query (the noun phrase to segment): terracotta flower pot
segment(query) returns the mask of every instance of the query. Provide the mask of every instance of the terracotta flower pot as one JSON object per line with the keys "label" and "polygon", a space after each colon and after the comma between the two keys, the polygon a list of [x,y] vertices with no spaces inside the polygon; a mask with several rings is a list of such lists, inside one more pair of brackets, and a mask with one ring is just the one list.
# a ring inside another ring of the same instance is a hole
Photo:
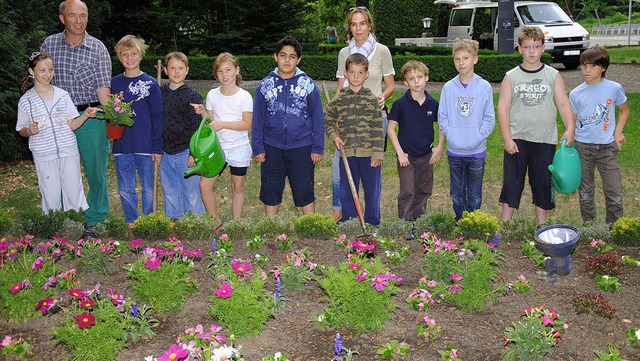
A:
{"label": "terracotta flower pot", "polygon": [[124,126],[116,126],[109,123],[106,124],[107,137],[108,139],[115,140],[119,140],[122,138],[124,131],[126,127]]}

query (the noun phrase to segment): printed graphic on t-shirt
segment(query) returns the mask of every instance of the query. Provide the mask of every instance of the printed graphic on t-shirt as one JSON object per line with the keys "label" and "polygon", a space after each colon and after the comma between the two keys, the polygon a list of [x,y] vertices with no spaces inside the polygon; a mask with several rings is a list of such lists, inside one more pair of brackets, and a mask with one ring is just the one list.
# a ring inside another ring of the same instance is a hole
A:
{"label": "printed graphic on t-shirt", "polygon": [[457,98],[456,105],[457,112],[460,116],[465,117],[469,117],[472,113],[473,107],[475,103],[475,97],[471,96],[460,96]]}
{"label": "printed graphic on t-shirt", "polygon": [[128,87],[132,95],[137,96],[133,101],[138,101],[145,98],[151,94],[149,90],[152,84],[153,80],[142,81],[144,80],[139,80],[134,83],[130,83]]}
{"label": "printed graphic on t-shirt", "polygon": [[578,115],[578,128],[582,128],[586,125],[592,124],[597,125],[604,121],[603,130],[607,131],[609,120],[609,108],[612,103],[612,99],[607,99],[606,105],[600,104],[599,103],[595,104],[593,113],[586,115],[582,114]]}
{"label": "printed graphic on t-shirt", "polygon": [[544,84],[542,79],[534,79],[533,81],[522,84],[516,85],[513,90],[515,95],[516,99],[520,99],[525,106],[531,107],[540,105],[544,100],[546,95],[552,92],[551,88],[548,84]]}

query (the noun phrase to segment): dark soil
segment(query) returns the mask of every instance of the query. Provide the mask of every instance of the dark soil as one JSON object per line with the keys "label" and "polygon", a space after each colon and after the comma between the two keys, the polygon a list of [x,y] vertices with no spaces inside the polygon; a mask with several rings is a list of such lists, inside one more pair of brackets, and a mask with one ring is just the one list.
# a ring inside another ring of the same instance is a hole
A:
{"label": "dark soil", "polygon": [[[593,349],[606,350],[610,344],[616,345],[628,360],[640,360],[640,349],[626,345],[626,330],[632,327],[640,327],[640,307],[638,303],[638,290],[640,286],[640,268],[625,268],[625,273],[619,277],[622,287],[620,292],[604,294],[617,309],[616,317],[611,320],[591,315],[577,315],[570,300],[579,294],[587,292],[601,292],[596,285],[594,276],[587,274],[583,266],[584,259],[591,254],[589,245],[582,241],[573,257],[573,271],[553,284],[540,279],[540,270],[528,259],[522,256],[519,245],[502,241],[499,248],[506,256],[506,261],[500,268],[497,282],[512,282],[522,273],[532,284],[532,291],[523,294],[499,296],[497,303],[488,305],[483,311],[465,312],[446,304],[433,306],[425,313],[442,325],[442,332],[434,343],[415,336],[415,329],[425,314],[410,309],[405,301],[423,275],[421,268],[423,253],[417,241],[403,241],[410,245],[412,253],[406,262],[391,266],[392,272],[404,279],[395,298],[397,306],[394,319],[386,323],[382,331],[358,336],[349,330],[323,330],[310,321],[328,305],[322,301],[323,291],[317,283],[312,283],[307,291],[286,293],[282,296],[289,298],[288,307],[279,312],[275,319],[269,320],[260,336],[238,340],[235,345],[242,345],[242,354],[247,361],[259,361],[264,356],[282,351],[292,360],[329,360],[333,355],[333,339],[336,332],[342,333],[345,346],[360,352],[359,360],[377,360],[376,351],[389,341],[394,339],[407,342],[412,348],[408,360],[438,360],[438,351],[453,345],[460,350],[458,355],[465,360],[498,360],[503,349],[503,330],[518,320],[520,311],[528,307],[544,305],[557,310],[566,319],[570,326],[554,355],[553,360],[594,360]],[[184,309],[180,313],[156,316],[161,322],[153,339],[140,341],[121,353],[117,360],[143,360],[146,355],[160,356],[186,328],[199,324],[208,325],[217,321],[207,315],[212,288],[213,275],[206,270],[206,260],[199,261],[193,273],[200,289],[191,295]],[[17,324],[0,321],[0,334],[25,338],[34,348],[35,360],[64,360],[72,354],[64,345],[56,345],[49,332],[50,328],[59,325],[62,315],[55,314]],[[126,297],[133,297],[122,266],[135,260],[135,255],[127,253],[114,261],[114,272],[107,276],[80,273],[79,278],[84,289],[101,282],[102,289],[115,288],[124,292]],[[308,248],[315,263],[330,266],[345,260],[345,250],[328,240],[303,240],[294,242],[292,250]],[[276,249],[275,245],[265,244],[258,252],[270,256],[270,262],[264,269],[270,269],[283,261],[285,253]],[[252,257],[257,251],[245,248],[244,242],[235,241],[234,257]],[[620,255],[639,256],[636,248],[616,248]],[[187,246],[207,250],[208,244],[198,241]],[[70,263],[61,265],[61,270],[75,265]],[[367,307],[354,300],[353,307]],[[273,281],[267,285],[273,289]]]}

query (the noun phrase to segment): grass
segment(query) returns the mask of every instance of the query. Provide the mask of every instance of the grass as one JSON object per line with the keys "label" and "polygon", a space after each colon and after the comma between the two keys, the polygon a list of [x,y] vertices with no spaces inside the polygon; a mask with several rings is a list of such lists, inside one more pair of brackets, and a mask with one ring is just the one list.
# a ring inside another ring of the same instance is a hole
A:
{"label": "grass", "polygon": [[[21,161],[0,165],[0,206],[14,214],[26,207],[39,207],[40,197],[32,161]],[[624,208],[627,216],[640,217],[640,176],[640,148],[635,140],[640,139],[640,115],[632,111],[625,132],[628,143],[619,154],[623,179]],[[499,217],[502,211],[498,199],[502,183],[503,144],[497,124],[495,130],[488,139],[488,154],[484,179],[482,210]],[[395,152],[389,142],[383,165],[383,189],[381,203],[382,221],[397,219],[397,206],[396,199],[399,187]],[[326,140],[325,147],[325,158],[316,168],[315,180],[316,208],[319,213],[331,214],[331,174],[333,154],[333,145]],[[445,211],[453,213],[449,194],[449,175],[448,164],[445,157],[435,167],[434,190],[427,207],[429,212]],[[258,198],[260,183],[260,166],[253,161],[247,173],[246,198],[244,217],[252,218],[264,216],[264,209]],[[578,197],[576,193],[568,195],[556,194],[556,209],[550,213],[550,219],[556,222],[581,223],[578,202]],[[223,220],[231,220],[231,186],[230,173],[225,171],[218,182],[216,190],[218,198],[220,215]],[[111,212],[122,215],[122,209],[117,190],[117,183],[113,161],[109,161],[109,195]],[[528,185],[522,197],[521,207],[516,213],[515,217],[534,219],[535,213]],[[297,217],[301,214],[293,204],[290,190],[287,185],[279,214],[284,217]],[[601,191],[596,191],[596,201],[598,208],[598,220],[604,222],[604,198]],[[627,94],[630,109],[640,109],[640,94]],[[162,190],[160,186],[158,210],[162,210],[163,204]],[[397,91],[389,101],[390,104],[402,94]],[[597,177],[596,187],[601,190],[601,183]],[[498,94],[494,94],[494,104],[497,104]],[[433,91],[432,95],[438,99],[440,94]],[[564,128],[559,119],[560,134]]]}

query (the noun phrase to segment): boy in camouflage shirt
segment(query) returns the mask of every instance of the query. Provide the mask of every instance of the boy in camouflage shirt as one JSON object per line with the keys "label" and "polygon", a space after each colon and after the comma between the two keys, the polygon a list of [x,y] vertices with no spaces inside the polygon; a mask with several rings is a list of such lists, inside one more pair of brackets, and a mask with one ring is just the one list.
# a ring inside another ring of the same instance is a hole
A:
{"label": "boy in camouflage shirt", "polygon": [[[380,194],[379,190],[381,186],[381,166],[384,154],[383,118],[378,105],[377,97],[367,88],[362,87],[368,76],[368,60],[363,54],[352,54],[346,59],[345,76],[348,82],[348,88],[342,91],[334,100],[330,102],[325,111],[325,133],[337,148],[341,148],[347,158],[357,192],[361,180],[364,191],[365,207],[364,218],[365,222],[377,226],[380,222]],[[340,196],[342,204],[342,221],[357,217],[355,206],[351,194],[344,165],[341,158],[340,163]]]}

